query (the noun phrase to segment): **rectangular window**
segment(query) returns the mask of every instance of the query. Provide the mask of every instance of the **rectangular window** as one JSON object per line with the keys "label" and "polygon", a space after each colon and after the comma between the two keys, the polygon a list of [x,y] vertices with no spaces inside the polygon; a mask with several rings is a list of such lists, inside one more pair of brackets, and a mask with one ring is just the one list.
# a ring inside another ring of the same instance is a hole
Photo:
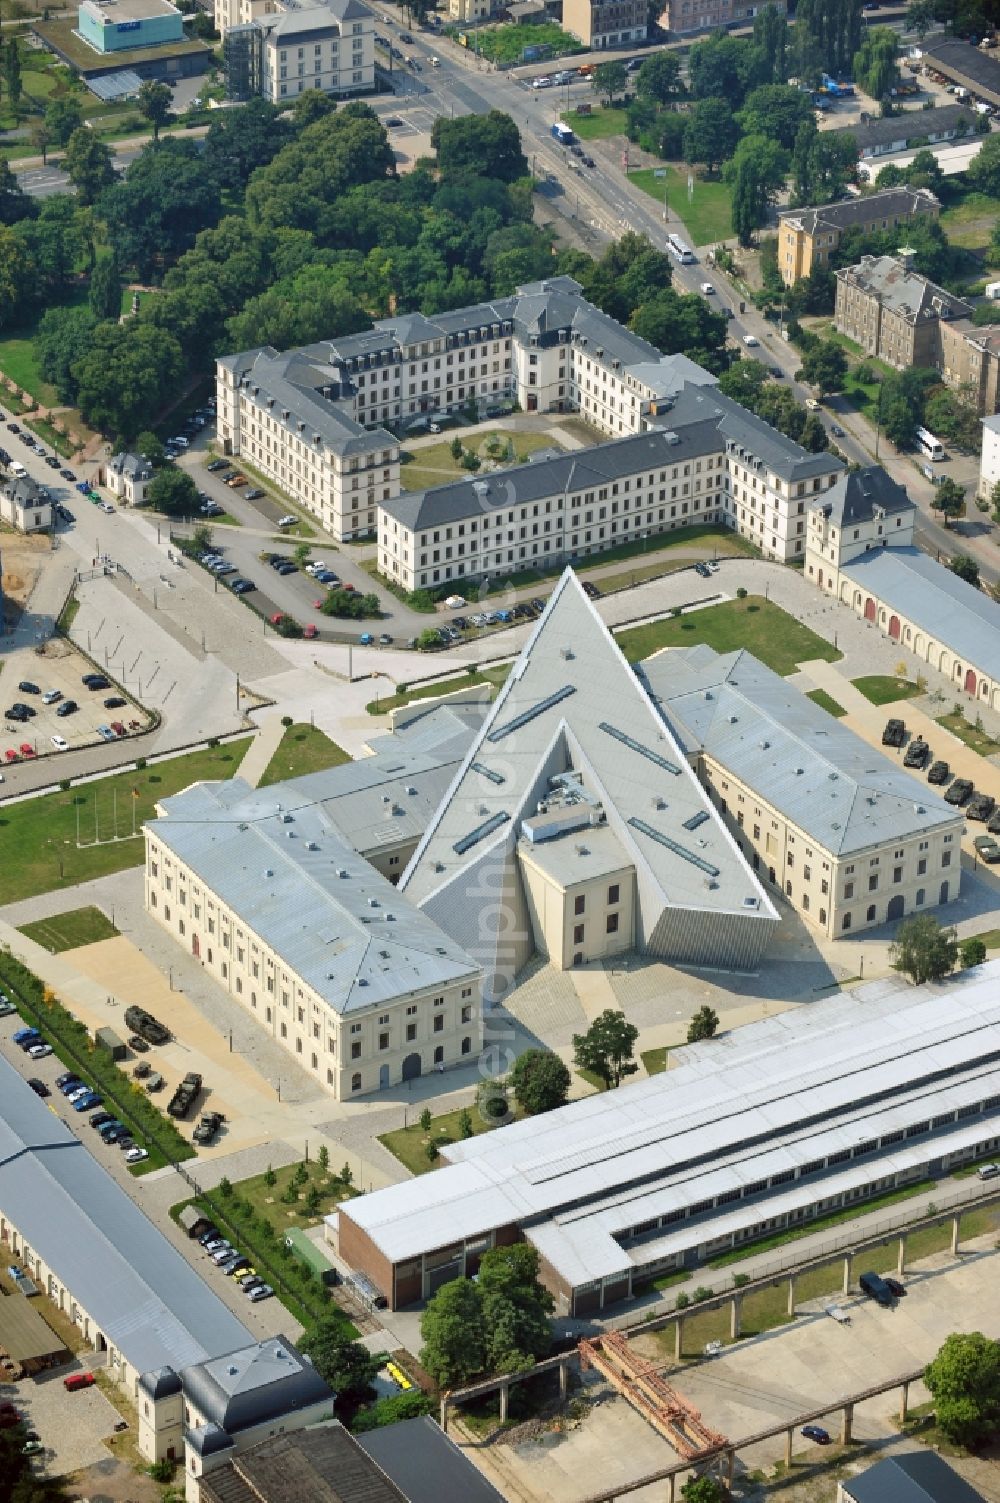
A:
{"label": "rectangular window", "polygon": [[607,915],[606,926],[606,933],[611,934],[618,932],[619,924],[619,914],[616,912]]}
{"label": "rectangular window", "polygon": [[609,885],[607,902],[610,907],[618,904],[620,900],[620,888],[618,884]]}
{"label": "rectangular window", "polygon": [[585,895],[576,895],[574,902],[574,915],[577,916],[583,915],[585,910]]}
{"label": "rectangular window", "polygon": [[579,944],[583,942],[584,938],[585,926],[581,924],[574,927],[574,943]]}

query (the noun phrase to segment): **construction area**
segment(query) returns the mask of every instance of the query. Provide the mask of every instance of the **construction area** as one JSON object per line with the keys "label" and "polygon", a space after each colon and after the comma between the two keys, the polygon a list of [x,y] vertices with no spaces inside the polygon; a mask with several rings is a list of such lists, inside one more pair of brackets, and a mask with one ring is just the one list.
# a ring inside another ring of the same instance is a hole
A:
{"label": "construction area", "polygon": [[727,1443],[726,1437],[711,1429],[703,1420],[700,1412],[662,1376],[665,1365],[653,1363],[641,1356],[620,1332],[611,1332],[601,1337],[582,1340],[579,1345],[581,1371],[595,1369],[659,1432],[682,1460],[696,1462],[705,1455],[725,1450]]}

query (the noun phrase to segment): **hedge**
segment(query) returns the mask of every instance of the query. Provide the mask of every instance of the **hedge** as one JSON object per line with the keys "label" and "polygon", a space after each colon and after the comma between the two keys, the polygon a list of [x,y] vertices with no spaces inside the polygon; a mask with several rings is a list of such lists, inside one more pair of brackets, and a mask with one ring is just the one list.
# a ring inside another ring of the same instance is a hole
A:
{"label": "hedge", "polygon": [[128,1127],[136,1139],[142,1138],[150,1156],[142,1168],[158,1167],[159,1163],[178,1162],[195,1157],[195,1148],[184,1139],[173,1122],[159,1111],[146,1094],[113,1061],[107,1051],[97,1048],[85,1025],[75,1018],[27,967],[5,949],[0,955],[0,981],[26,1020],[39,1027],[61,1061],[95,1089]]}

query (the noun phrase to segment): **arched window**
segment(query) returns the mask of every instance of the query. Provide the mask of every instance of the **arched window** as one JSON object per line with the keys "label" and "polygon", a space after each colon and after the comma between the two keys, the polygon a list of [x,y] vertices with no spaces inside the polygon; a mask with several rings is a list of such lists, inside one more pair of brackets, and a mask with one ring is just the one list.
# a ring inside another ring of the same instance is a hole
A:
{"label": "arched window", "polygon": [[360,1091],[361,1088],[362,1078],[360,1073],[356,1073],[352,1075],[351,1084],[351,1088],[352,1092]]}

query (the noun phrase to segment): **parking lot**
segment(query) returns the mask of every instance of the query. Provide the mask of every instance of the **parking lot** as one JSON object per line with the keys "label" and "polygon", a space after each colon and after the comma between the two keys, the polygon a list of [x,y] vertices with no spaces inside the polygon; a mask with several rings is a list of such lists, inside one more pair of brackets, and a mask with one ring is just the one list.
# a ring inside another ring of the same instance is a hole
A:
{"label": "parking lot", "polygon": [[[83,1362],[77,1361],[15,1384],[0,1384],[0,1401],[13,1403],[30,1431],[36,1432],[43,1449],[34,1464],[39,1474],[52,1477],[61,1476],[106,1459],[109,1453],[104,1442],[112,1436],[120,1415],[97,1384],[67,1394],[62,1381],[69,1373],[87,1371],[104,1362],[103,1354],[85,1354]],[[46,1302],[41,1298],[41,1312],[44,1316]]]}
{"label": "parking lot", "polygon": [[[21,649],[7,659],[3,678],[4,736],[0,746],[0,762],[12,764],[134,734],[146,729],[150,717],[131,699],[122,693],[109,675],[99,674],[106,682],[91,690],[82,681],[85,675],[98,673],[93,664],[65,638],[52,638],[39,649]],[[20,704],[35,712],[23,720],[11,716],[9,711]],[[67,714],[66,705],[77,706]],[[121,733],[111,728],[113,724],[121,727]]]}

